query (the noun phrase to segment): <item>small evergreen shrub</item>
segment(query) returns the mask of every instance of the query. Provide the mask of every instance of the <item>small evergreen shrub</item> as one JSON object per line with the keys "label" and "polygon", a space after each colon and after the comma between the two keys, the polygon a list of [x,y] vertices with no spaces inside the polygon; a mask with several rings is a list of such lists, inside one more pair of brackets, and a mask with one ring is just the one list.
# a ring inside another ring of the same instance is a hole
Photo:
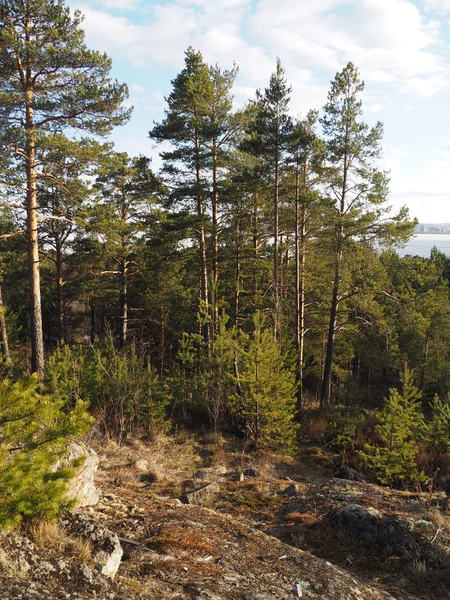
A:
{"label": "small evergreen shrub", "polygon": [[110,337],[103,346],[92,346],[83,366],[81,391],[83,396],[89,399],[91,407],[102,416],[106,432],[120,443],[130,431],[139,429],[151,434],[157,430],[166,430],[168,425],[166,418],[167,397],[160,381],[147,356],[139,351],[134,344],[122,349],[117,349]]}
{"label": "small evergreen shrub", "polygon": [[422,395],[414,385],[411,373],[406,367],[402,379],[402,392],[392,388],[381,410],[377,412],[378,423],[375,429],[379,439],[378,445],[365,444],[364,448],[358,452],[359,460],[370,472],[374,473],[380,482],[387,485],[404,484],[423,479],[423,474],[418,470],[417,459],[420,448],[419,444],[426,438],[426,426],[419,401]]}
{"label": "small evergreen shrub", "polygon": [[86,411],[86,405],[79,400],[71,410],[65,409],[63,400],[52,395],[40,393],[38,379],[35,377],[13,383],[7,379],[0,380],[0,527],[10,527],[16,525],[23,519],[32,519],[40,517],[51,519],[56,517],[60,511],[69,505],[65,497],[68,479],[73,475],[73,469],[65,466],[55,469],[54,464],[65,454],[69,441],[86,433],[93,421]]}
{"label": "small evergreen shrub", "polygon": [[294,373],[284,366],[280,347],[271,330],[264,327],[265,322],[262,313],[257,312],[253,320],[254,330],[250,336],[242,332],[237,347],[238,365],[235,381],[237,390],[232,398],[232,409],[245,424],[247,437],[257,446],[264,445],[281,445],[290,450],[294,449],[299,424],[294,421],[296,398],[296,385]]}
{"label": "small evergreen shrub", "polygon": [[448,452],[450,445],[450,397],[441,400],[436,394],[432,404],[432,416],[429,428],[429,439],[428,446],[430,450],[439,453],[444,453]]}

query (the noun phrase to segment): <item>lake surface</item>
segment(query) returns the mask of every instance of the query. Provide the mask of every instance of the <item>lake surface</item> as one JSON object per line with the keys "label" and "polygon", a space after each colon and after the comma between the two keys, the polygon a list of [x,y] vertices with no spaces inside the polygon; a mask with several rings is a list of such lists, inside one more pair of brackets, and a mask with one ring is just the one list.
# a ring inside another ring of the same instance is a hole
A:
{"label": "lake surface", "polygon": [[396,250],[401,257],[408,255],[410,255],[430,258],[431,249],[435,246],[441,251],[450,257],[450,234],[418,234],[412,237],[404,248],[397,248]]}

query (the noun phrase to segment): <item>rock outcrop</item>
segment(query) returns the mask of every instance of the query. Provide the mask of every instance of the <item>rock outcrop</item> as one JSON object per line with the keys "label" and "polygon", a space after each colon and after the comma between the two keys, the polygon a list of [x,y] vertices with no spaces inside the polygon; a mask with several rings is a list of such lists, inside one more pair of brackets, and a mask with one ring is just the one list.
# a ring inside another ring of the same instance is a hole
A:
{"label": "rock outcrop", "polygon": [[70,480],[67,495],[69,499],[76,499],[76,507],[94,506],[99,500],[99,493],[94,480],[99,464],[99,459],[97,454],[93,449],[82,443],[78,442],[71,442],[67,455],[59,462],[54,466],[57,468],[62,464],[71,465],[81,459],[82,463],[77,469],[75,477]]}
{"label": "rock outcrop", "polygon": [[89,541],[92,548],[92,556],[94,565],[104,576],[112,578],[115,576],[120,565],[123,553],[121,545],[117,536],[104,526],[79,510],[65,516],[61,521],[66,531],[70,534]]}

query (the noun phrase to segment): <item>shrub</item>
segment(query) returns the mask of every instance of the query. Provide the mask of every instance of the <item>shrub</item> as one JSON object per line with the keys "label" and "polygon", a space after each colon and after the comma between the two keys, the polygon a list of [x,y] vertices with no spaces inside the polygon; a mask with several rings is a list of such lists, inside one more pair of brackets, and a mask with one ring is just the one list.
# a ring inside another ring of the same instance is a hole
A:
{"label": "shrub", "polygon": [[103,344],[87,348],[63,346],[59,348],[48,358],[46,368],[46,385],[48,390],[59,398],[69,407],[74,406],[80,397],[87,399],[103,424],[108,435],[120,442],[129,431],[140,429],[150,433],[157,429],[164,430],[167,426],[165,411],[167,403],[166,395],[156,373],[145,354],[133,344],[123,349],[116,349],[113,338],[109,336]]}
{"label": "shrub", "polygon": [[432,417],[429,432],[429,441],[428,446],[430,450],[440,453],[445,453],[449,450],[450,442],[450,397],[443,400],[436,395],[432,405]]}
{"label": "shrub", "polygon": [[65,496],[68,481],[74,470],[69,467],[52,468],[58,459],[64,455],[71,440],[84,434],[92,424],[92,418],[87,414],[85,404],[79,400],[71,410],[63,410],[64,401],[52,395],[40,394],[37,377],[12,383],[7,379],[0,380],[0,526],[9,527],[15,525],[22,519],[31,519],[39,517],[55,518],[62,509],[68,506]]}
{"label": "shrub", "polygon": [[242,333],[237,345],[238,367],[235,380],[238,391],[233,397],[232,409],[245,424],[247,435],[255,445],[282,445],[289,450],[293,449],[296,438],[296,432],[299,426],[294,420],[296,398],[295,397],[296,386],[294,373],[283,366],[283,360],[280,347],[269,329],[264,329],[264,317],[258,311],[253,319],[254,329],[252,336]]}
{"label": "shrub", "polygon": [[377,413],[378,423],[375,429],[380,441],[378,445],[365,444],[364,449],[358,452],[359,458],[363,465],[373,472],[381,483],[390,485],[398,483],[406,483],[422,479],[424,475],[419,472],[416,459],[419,452],[419,443],[424,440],[426,428],[419,401],[422,395],[414,385],[411,373],[406,367],[402,379],[402,393],[395,389],[391,389],[389,397],[385,399],[382,409]]}
{"label": "shrub", "polygon": [[104,345],[92,347],[83,371],[82,392],[90,401],[92,408],[103,415],[106,432],[120,443],[128,432],[139,429],[144,430],[148,433],[168,428],[165,413],[167,399],[160,381],[148,358],[143,352],[139,352],[134,344],[120,350],[115,347],[113,340],[109,337]]}

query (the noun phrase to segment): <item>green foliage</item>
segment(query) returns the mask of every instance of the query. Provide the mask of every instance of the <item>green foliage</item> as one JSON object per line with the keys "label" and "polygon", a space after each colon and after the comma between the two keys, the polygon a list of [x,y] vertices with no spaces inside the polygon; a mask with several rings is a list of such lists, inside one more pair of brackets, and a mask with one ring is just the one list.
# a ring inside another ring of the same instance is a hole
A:
{"label": "green foliage", "polygon": [[429,449],[440,453],[444,453],[448,452],[450,445],[450,395],[448,395],[446,399],[440,399],[438,395],[435,395],[432,405],[432,418],[429,427],[429,438],[428,445]]}
{"label": "green foliage", "polygon": [[295,396],[296,388],[294,373],[283,366],[282,356],[280,347],[269,328],[264,329],[265,319],[258,310],[253,319],[254,330],[251,335],[242,333],[238,341],[237,349],[238,359],[238,370],[234,378],[238,390],[233,397],[232,411],[245,423],[247,436],[257,445],[281,445],[293,450],[298,425],[293,420],[296,400]]}
{"label": "green foliage", "polygon": [[92,408],[101,415],[106,433],[114,437],[120,442],[125,438],[128,432],[138,429],[151,433],[158,429],[164,430],[168,425],[165,416],[167,400],[163,387],[147,356],[133,344],[121,350],[116,348],[112,338],[108,337],[103,345],[92,346],[83,370],[82,381],[83,394],[90,399]]}
{"label": "green foliage", "polygon": [[39,517],[54,518],[64,508],[68,506],[65,496],[67,482],[74,471],[69,467],[54,467],[55,463],[64,455],[69,441],[84,434],[92,424],[93,420],[86,412],[86,405],[79,400],[71,410],[65,410],[65,401],[54,395],[44,395],[39,392],[37,377],[33,377],[13,384],[7,379],[0,380],[0,526],[9,527],[17,524],[22,519],[30,519]]}
{"label": "green foliage", "polygon": [[81,346],[75,347],[65,345],[63,346],[58,346],[52,354],[48,358],[46,362],[45,379],[45,385],[47,386],[49,393],[63,401],[66,406],[72,407],[83,395],[82,385],[83,371],[85,367],[86,353]]}
{"label": "green foliage", "polygon": [[323,437],[323,441],[331,448],[339,452],[345,453],[354,449],[355,441],[364,423],[365,419],[363,414],[343,416],[338,414],[331,417]]}
{"label": "green foliage", "polygon": [[379,437],[379,443],[373,446],[366,444],[358,454],[362,464],[374,472],[381,483],[390,485],[402,483],[406,484],[420,479],[424,476],[418,471],[416,459],[419,449],[419,443],[424,439],[426,432],[426,427],[419,402],[421,394],[414,385],[412,374],[406,366],[402,379],[402,392],[392,388],[381,410],[377,412],[378,424],[375,429]]}
{"label": "green foliage", "polygon": [[[181,403],[184,413],[189,410],[194,413],[205,410],[214,432],[218,434],[225,417],[225,413],[229,408],[229,398],[234,388],[232,379],[234,360],[236,352],[236,331],[234,327],[228,327],[229,317],[223,313],[219,318],[217,331],[211,348],[200,334],[184,334],[180,344],[178,358],[180,363],[179,368],[171,379],[170,384],[175,399]],[[198,316],[200,326],[208,317],[203,310]]]}

